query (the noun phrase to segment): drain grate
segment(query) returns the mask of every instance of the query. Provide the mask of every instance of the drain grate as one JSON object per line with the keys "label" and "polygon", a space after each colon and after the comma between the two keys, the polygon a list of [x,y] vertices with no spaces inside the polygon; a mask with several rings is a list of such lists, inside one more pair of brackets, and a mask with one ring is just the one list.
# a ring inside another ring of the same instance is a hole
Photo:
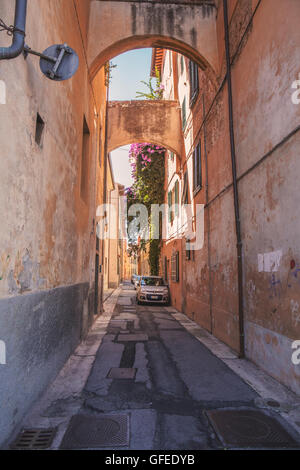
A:
{"label": "drain grate", "polygon": [[72,417],[69,426],[61,444],[60,448],[65,450],[72,449],[82,449],[108,447],[123,447],[129,445],[129,415],[101,415],[101,417],[89,415],[77,415]]}
{"label": "drain grate", "polygon": [[32,449],[40,450],[47,449],[51,447],[54,438],[57,430],[57,428],[50,428],[48,429],[26,429],[22,430],[20,434],[17,437],[15,441],[11,444],[10,448],[16,450],[16,449],[23,450],[34,450]]}
{"label": "drain grate", "polygon": [[221,442],[227,447],[244,448],[242,447],[263,448],[296,448],[300,446],[281,424],[278,420],[270,416],[259,410],[250,410],[252,409],[242,410],[222,409],[218,410],[205,411],[208,417]]}

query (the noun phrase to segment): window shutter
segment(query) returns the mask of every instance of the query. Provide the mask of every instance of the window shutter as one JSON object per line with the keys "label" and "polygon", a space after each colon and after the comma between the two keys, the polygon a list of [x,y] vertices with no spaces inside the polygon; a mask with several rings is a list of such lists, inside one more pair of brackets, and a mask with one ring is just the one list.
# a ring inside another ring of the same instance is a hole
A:
{"label": "window shutter", "polygon": [[189,64],[189,69],[190,89],[190,105],[191,107],[194,103],[198,95],[199,89],[198,65],[192,61],[190,59]]}
{"label": "window shutter", "polygon": [[170,190],[168,193],[168,219],[170,223],[172,220],[172,213],[171,209],[172,203],[172,194]]}
{"label": "window shutter", "polygon": [[184,130],[186,123],[186,98],[185,96],[182,104],[182,126]]}
{"label": "window shutter", "polygon": [[175,215],[178,216],[179,214],[179,183],[177,180],[175,183]]}
{"label": "window shutter", "polygon": [[201,189],[202,185],[202,175],[201,154],[201,140],[197,145],[193,153],[193,188],[194,192],[197,190]]}

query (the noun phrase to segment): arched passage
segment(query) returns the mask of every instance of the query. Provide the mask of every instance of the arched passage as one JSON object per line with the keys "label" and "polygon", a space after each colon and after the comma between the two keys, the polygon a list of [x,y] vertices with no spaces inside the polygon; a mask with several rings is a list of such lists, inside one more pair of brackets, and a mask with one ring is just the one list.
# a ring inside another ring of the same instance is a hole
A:
{"label": "arched passage", "polygon": [[108,152],[125,145],[135,142],[151,142],[168,148],[175,153],[181,155],[182,143],[181,122],[180,107],[177,101],[156,100],[154,101],[134,100],[132,101],[112,101],[108,103],[108,115],[107,142]]}
{"label": "arched passage", "polygon": [[159,47],[173,50],[185,55],[197,63],[203,69],[209,69],[216,72],[218,65],[218,53],[216,29],[216,8],[212,3],[202,2],[193,5],[184,3],[175,5],[169,4],[138,2],[114,2],[94,0],[91,5],[89,32],[89,65],[92,79],[105,62],[116,56],[129,50],[145,47]]}

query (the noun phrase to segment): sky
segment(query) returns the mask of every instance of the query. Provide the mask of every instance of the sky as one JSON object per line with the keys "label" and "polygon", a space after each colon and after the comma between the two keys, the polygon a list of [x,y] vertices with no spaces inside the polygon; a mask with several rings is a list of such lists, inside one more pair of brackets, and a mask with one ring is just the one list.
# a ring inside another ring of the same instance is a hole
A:
{"label": "sky", "polygon": [[[147,88],[140,82],[143,80],[148,82],[150,75],[152,49],[137,49],[125,53],[112,59],[112,63],[118,66],[112,69],[112,76],[109,93],[109,100],[129,100],[136,99],[136,91],[146,92]],[[111,152],[111,158],[115,182],[122,184],[128,187],[132,184],[131,169],[128,158],[129,146],[125,146]]]}

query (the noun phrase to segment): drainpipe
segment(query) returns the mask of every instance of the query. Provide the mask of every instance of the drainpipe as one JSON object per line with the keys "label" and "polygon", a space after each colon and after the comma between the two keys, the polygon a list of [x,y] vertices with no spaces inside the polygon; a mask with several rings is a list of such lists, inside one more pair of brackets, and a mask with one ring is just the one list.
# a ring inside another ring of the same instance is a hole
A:
{"label": "drainpipe", "polygon": [[240,358],[245,357],[244,325],[244,310],[243,287],[243,270],[242,247],[242,243],[240,221],[240,214],[239,205],[238,188],[236,166],[236,158],[234,134],[233,111],[232,86],[231,71],[230,44],[229,35],[228,12],[228,5],[227,0],[223,0],[224,19],[225,39],[226,60],[227,68],[228,99],[229,111],[229,126],[230,138],[231,158],[232,168],[233,184],[234,198],[235,218],[237,245],[237,256],[238,278],[238,290],[239,312],[239,327],[240,349],[239,354]]}
{"label": "drainpipe", "polygon": [[25,38],[26,18],[27,4],[27,0],[16,0],[15,12],[15,16],[13,30],[13,39],[11,47],[0,47],[0,60],[16,58],[18,56],[23,52]]}
{"label": "drainpipe", "polygon": [[[108,145],[107,141],[108,133],[107,135],[108,121],[108,113],[109,91],[109,84],[106,91],[106,104],[105,127],[105,133],[104,152],[103,173],[104,171],[103,192],[103,204],[107,203],[107,162],[108,154],[107,156]],[[105,242],[103,233],[102,248],[102,273],[101,292],[100,296],[101,308],[103,314],[103,308],[104,288],[105,265],[105,248],[104,246]]]}

